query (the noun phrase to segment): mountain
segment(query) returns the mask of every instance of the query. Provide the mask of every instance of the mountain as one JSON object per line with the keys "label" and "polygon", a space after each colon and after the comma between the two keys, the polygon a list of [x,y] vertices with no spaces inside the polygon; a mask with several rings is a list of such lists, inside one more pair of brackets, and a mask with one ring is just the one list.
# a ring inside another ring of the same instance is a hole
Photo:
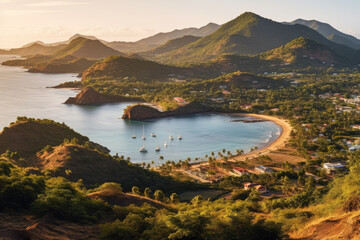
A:
{"label": "mountain", "polygon": [[92,65],[98,60],[102,58],[114,55],[122,55],[122,53],[108,47],[98,40],[91,40],[83,37],[79,37],[74,39],[65,46],[49,55],[43,54],[38,54],[26,59],[19,59],[6,61],[2,63],[3,65],[14,66],[22,66],[29,68],[29,72],[56,73],[81,73]]}
{"label": "mountain", "polygon": [[113,55],[119,55],[123,54],[105,45],[98,40],[93,40],[82,37],[77,37],[71,41],[63,48],[53,54],[54,56],[59,57],[70,55],[78,57],[82,57],[90,59],[97,59],[107,57]]}
{"label": "mountain", "polygon": [[56,46],[46,46],[38,42],[36,42],[29,45],[25,45],[24,47],[11,49],[9,50],[2,50],[1,49],[0,54],[11,54],[23,56],[27,56],[39,54],[45,55],[49,55],[53,54],[58,51],[65,46],[61,44]]}
{"label": "mountain", "polygon": [[313,66],[317,65],[322,66],[329,66],[333,64],[345,64],[350,62],[346,59],[330,49],[326,46],[307,38],[301,37],[290,42],[285,45],[280,47],[260,54],[260,58],[266,60],[276,60],[286,64],[295,64],[305,66]]}
{"label": "mountain", "polygon": [[141,53],[139,53],[140,55],[148,57],[156,55],[163,54],[167,52],[173,51],[178,49],[184,46],[196,41],[200,39],[202,37],[198,37],[190,35],[185,35],[185,36],[167,41],[167,42],[149,51]]}
{"label": "mountain", "polygon": [[325,38],[320,34],[314,30],[300,24],[291,25],[279,23],[262,17],[250,12],[246,12],[233,20],[223,25],[215,32],[177,50],[158,56],[156,59],[161,62],[176,64],[192,63],[207,61],[218,57],[224,54],[256,54],[270,50],[281,46],[299,37],[306,37],[323,44],[335,51],[344,55],[348,55],[353,54],[353,50],[345,46],[337,44]]}
{"label": "mountain", "polygon": [[220,25],[214,23],[210,23],[200,28],[187,28],[178,30],[178,29],[174,30],[170,32],[160,33],[154,35],[140,40],[135,42],[120,42],[116,41],[107,43],[108,46],[113,48],[119,51],[126,52],[141,52],[148,51],[161,45],[172,39],[180,38],[186,35],[190,35],[198,37],[203,37],[208,35],[216,31],[220,26]]}
{"label": "mountain", "polygon": [[328,39],[336,43],[348,46],[349,47],[356,49],[360,49],[360,39],[358,39],[352,36],[339,31],[330,25],[316,20],[310,20],[298,19],[288,23],[291,24],[299,24],[307,26],[317,31],[322,35]]}

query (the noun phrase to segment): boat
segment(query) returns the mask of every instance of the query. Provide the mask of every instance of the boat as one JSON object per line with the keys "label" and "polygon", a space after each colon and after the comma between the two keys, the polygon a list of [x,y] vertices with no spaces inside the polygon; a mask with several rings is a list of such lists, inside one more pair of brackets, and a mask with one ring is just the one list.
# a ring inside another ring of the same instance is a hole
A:
{"label": "boat", "polygon": [[152,137],[156,137],[156,134],[154,133],[154,129],[153,129],[151,134],[149,135]]}
{"label": "boat", "polygon": [[164,145],[164,147],[167,148],[167,142],[165,140]]}
{"label": "boat", "polygon": [[158,141],[157,144],[155,148],[155,152],[156,150],[157,152],[161,150],[158,144]]}
{"label": "boat", "polygon": [[134,132],[132,136],[133,139],[136,139],[135,129],[134,128]]}
{"label": "boat", "polygon": [[139,152],[146,153],[144,152],[148,152],[147,151],[145,144],[145,141],[144,144],[139,150]]}
{"label": "boat", "polygon": [[143,153],[147,152],[147,150],[144,144],[139,150],[139,152],[143,152]]}
{"label": "boat", "polygon": [[173,137],[170,130],[169,140],[173,140]]}
{"label": "boat", "polygon": [[178,137],[179,140],[182,140],[182,136],[181,133]]}
{"label": "boat", "polygon": [[144,124],[143,127],[143,132],[142,139],[145,140],[146,140],[144,129]]}

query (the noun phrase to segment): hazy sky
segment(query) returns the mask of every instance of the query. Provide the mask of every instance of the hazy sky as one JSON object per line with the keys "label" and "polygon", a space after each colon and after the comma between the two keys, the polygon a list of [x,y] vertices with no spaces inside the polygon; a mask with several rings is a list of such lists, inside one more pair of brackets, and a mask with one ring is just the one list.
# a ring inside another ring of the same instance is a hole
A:
{"label": "hazy sky", "polygon": [[186,27],[199,27],[211,22],[222,24],[236,17],[246,11],[251,11],[265,17],[278,21],[291,21],[298,18],[313,19],[329,23],[337,29],[360,38],[360,20],[359,16],[360,0],[0,0],[0,48],[18,47],[33,41],[40,40],[46,43],[60,41],[67,39],[76,33],[91,35],[110,41],[115,40],[133,41],[158,33]]}

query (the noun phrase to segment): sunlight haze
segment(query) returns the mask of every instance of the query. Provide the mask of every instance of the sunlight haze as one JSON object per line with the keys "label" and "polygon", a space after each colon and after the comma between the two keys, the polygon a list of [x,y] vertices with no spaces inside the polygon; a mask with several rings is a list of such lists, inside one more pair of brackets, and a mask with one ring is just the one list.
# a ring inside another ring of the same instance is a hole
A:
{"label": "sunlight haze", "polygon": [[251,11],[262,16],[278,21],[292,21],[298,18],[313,19],[328,23],[343,32],[360,37],[360,31],[356,25],[358,21],[357,12],[360,7],[360,2],[355,0],[338,1],[334,0],[304,1],[294,1],[276,0],[272,1],[264,0],[247,1],[243,0],[231,0],[217,1],[213,0],[177,1],[155,0],[151,1],[141,0],[128,1],[120,0],[106,0],[102,1],[88,0],[34,0],[30,1],[22,0],[0,0],[0,48],[6,48],[19,47],[30,42],[39,40],[48,43],[62,41],[77,33],[94,36],[109,41],[134,41],[150,36],[159,32],[165,32],[188,27],[201,27],[210,22],[222,24],[238,16],[246,11]]}

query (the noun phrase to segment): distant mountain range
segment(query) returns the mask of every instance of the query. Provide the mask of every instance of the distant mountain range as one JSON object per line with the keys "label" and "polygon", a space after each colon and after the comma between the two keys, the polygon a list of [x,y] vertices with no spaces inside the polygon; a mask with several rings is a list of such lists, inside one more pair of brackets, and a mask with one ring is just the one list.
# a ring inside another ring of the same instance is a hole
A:
{"label": "distant mountain range", "polygon": [[185,36],[170,40],[163,44],[149,51],[140,53],[139,54],[146,57],[156,56],[157,55],[176,50],[184,46],[196,41],[200,39],[202,37],[198,37],[190,35],[185,35]]}
{"label": "distant mountain range", "polygon": [[336,43],[348,46],[349,47],[356,49],[360,49],[360,40],[350,35],[341,32],[330,25],[329,24],[314,20],[310,20],[298,19],[288,23],[289,24],[299,24],[304,25],[313,29],[317,31],[321,34],[326,38]]}
{"label": "distant mountain range", "polygon": [[135,42],[111,42],[106,45],[113,48],[119,51],[126,52],[136,52],[134,53],[148,51],[161,45],[172,39],[180,38],[186,35],[189,35],[197,37],[203,37],[208,35],[216,31],[220,26],[220,25],[214,23],[210,23],[205,26],[198,28],[186,28],[178,30],[174,30],[170,32],[156,34],[147,38],[145,38]]}
{"label": "distant mountain range", "polygon": [[[240,70],[245,71],[257,72],[273,70],[273,66],[280,67],[291,65],[293,67],[302,68],[308,66],[318,66],[327,67],[334,64],[338,66],[354,66],[360,64],[360,50],[355,50],[359,40],[349,35],[344,34],[327,24],[316,21],[296,20],[290,23],[281,23],[270,20],[250,12],[246,12],[238,17],[222,25],[210,23],[200,28],[187,28],[164,33],[159,33],[135,42],[108,42],[95,37],[77,34],[66,41],[48,44],[38,41],[19,48],[8,50],[0,50],[0,54],[15,54],[29,57],[22,60],[12,60],[2,63],[6,65],[25,66],[32,72],[60,73],[65,72],[83,72],[97,61],[115,55],[123,58],[108,58],[105,62],[107,66],[111,66],[112,75],[116,76],[116,67],[121,72],[120,77],[137,76],[137,70],[143,79],[146,74],[151,74],[152,67],[162,73],[160,78],[164,78],[173,71],[177,73],[182,73],[184,69],[169,69],[163,64],[182,66],[190,66],[192,73],[198,76],[216,76],[216,74]],[[147,68],[143,72],[138,69],[141,67]],[[155,61],[162,64],[154,63],[148,60]],[[98,75],[105,75],[108,73],[102,73]],[[140,67],[136,69],[138,63]],[[92,77],[94,72],[92,68]],[[154,76],[158,76],[156,72]]]}
{"label": "distant mountain range", "polygon": [[[96,61],[109,56],[116,55],[123,55],[123,54],[109,47],[108,47],[98,40],[93,40],[82,37],[77,37],[65,45],[61,44],[57,46],[45,46],[35,43],[21,50],[23,52],[28,49],[27,53],[29,53],[31,49],[35,49],[34,45],[41,50],[35,55],[26,59],[17,59],[4,62],[3,65],[16,66],[24,66],[28,68],[30,72],[62,73],[63,72],[82,72],[96,62]],[[47,55],[45,49],[57,49],[57,51],[48,51]],[[32,52],[34,55],[36,52]]]}
{"label": "distant mountain range", "polygon": [[222,25],[217,31],[194,42],[174,51],[166,53],[157,57],[157,60],[165,63],[172,64],[197,63],[212,60],[224,54],[248,55],[261,53],[282,46],[295,39],[301,37],[305,37],[321,43],[339,54],[345,55],[349,55],[353,53],[353,49],[333,42],[324,37],[316,31],[308,27],[298,24],[292,25],[279,23],[259,16],[253,13],[247,12],[227,23]]}

